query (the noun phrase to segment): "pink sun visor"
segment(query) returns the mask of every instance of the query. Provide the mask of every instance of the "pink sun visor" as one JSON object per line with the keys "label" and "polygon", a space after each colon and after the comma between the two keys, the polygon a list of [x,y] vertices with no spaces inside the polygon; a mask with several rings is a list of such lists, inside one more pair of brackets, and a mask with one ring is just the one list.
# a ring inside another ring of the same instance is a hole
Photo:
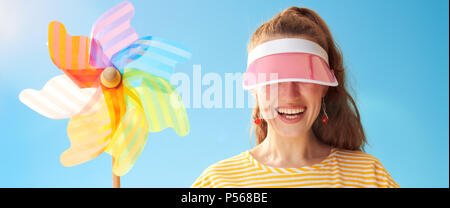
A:
{"label": "pink sun visor", "polygon": [[293,82],[291,81],[311,83],[330,86],[337,86],[338,83],[334,75],[331,71],[328,62],[328,56],[326,52],[321,46],[314,42],[308,40],[296,38],[285,38],[266,42],[256,47],[249,53],[248,58],[247,70],[244,75],[243,88],[246,90],[269,84],[284,82]]}

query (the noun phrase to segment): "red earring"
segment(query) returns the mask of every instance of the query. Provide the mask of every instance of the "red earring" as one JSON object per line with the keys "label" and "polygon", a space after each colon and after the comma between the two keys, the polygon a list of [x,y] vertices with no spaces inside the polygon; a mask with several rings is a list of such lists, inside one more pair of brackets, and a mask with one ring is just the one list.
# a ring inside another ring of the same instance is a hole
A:
{"label": "red earring", "polygon": [[324,98],[322,98],[322,107],[324,115],[323,115],[321,119],[322,123],[326,124],[327,123],[329,119],[327,114],[326,111],[326,106],[324,100]]}
{"label": "red earring", "polygon": [[325,116],[323,116],[322,119],[321,118],[322,123],[326,124],[328,122],[328,118]]}
{"label": "red earring", "polygon": [[254,118],[254,122],[257,126],[258,125],[261,123],[261,120],[258,116],[255,120]]}

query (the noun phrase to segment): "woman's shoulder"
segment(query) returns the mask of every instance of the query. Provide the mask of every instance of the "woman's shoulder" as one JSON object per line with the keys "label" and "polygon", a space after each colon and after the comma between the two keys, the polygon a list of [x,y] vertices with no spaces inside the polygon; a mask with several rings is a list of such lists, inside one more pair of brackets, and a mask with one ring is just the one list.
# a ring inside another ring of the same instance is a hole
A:
{"label": "woman's shoulder", "polygon": [[338,166],[345,172],[351,171],[353,173],[363,174],[366,178],[369,174],[376,178],[377,181],[380,181],[388,184],[389,187],[399,187],[387,170],[384,167],[378,158],[368,153],[357,150],[336,149],[334,157],[337,162]]}
{"label": "woman's shoulder", "polygon": [[245,151],[238,154],[228,158],[219,161],[211,165],[206,168],[192,185],[191,187],[207,187],[212,184],[213,181],[217,176],[227,174],[225,175],[236,174],[241,170],[247,165],[251,163],[248,159],[248,151]]}
{"label": "woman's shoulder", "polygon": [[381,171],[384,171],[384,168],[382,164],[378,158],[368,153],[358,150],[350,150],[346,149],[336,148],[335,151],[334,156],[337,161],[342,164],[345,164],[352,165],[355,167],[360,167],[357,165],[364,166],[370,166]]}

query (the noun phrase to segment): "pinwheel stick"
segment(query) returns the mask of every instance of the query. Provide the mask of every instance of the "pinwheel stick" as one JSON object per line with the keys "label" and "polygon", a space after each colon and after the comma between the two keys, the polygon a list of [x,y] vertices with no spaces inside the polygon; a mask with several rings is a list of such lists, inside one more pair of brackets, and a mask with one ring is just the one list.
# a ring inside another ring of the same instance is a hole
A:
{"label": "pinwheel stick", "polygon": [[[120,176],[118,176],[113,173],[112,172],[113,182],[113,188],[120,188]],[[114,164],[114,157],[112,157],[112,164]]]}
{"label": "pinwheel stick", "polygon": [[[108,88],[114,88],[118,86],[120,84],[121,80],[121,75],[119,71],[116,68],[112,67],[108,67],[104,69],[101,75],[101,81],[102,85]],[[120,188],[120,176],[118,176],[113,173],[112,172],[113,182],[113,188]],[[112,163],[114,166],[114,157],[112,157]]]}

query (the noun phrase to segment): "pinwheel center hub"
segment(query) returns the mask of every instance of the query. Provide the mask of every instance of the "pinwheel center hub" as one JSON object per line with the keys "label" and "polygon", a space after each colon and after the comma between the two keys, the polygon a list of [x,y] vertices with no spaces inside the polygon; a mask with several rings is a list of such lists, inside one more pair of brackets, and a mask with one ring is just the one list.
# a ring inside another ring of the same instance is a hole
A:
{"label": "pinwheel center hub", "polygon": [[101,74],[101,81],[102,85],[108,88],[114,88],[118,86],[120,84],[121,80],[121,75],[119,71],[116,68],[112,67],[106,67]]}

